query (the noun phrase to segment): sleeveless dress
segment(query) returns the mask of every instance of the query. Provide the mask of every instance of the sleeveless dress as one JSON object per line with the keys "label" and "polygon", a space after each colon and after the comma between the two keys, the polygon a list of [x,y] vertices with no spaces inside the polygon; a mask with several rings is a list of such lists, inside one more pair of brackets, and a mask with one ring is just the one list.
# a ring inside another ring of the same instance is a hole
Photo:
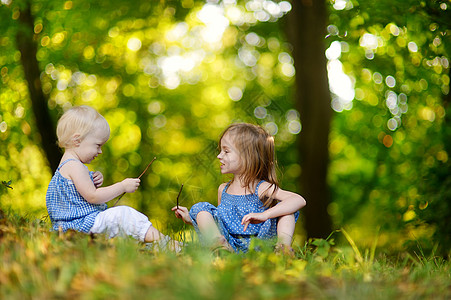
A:
{"label": "sleeveless dress", "polygon": [[[199,212],[204,211],[211,213],[221,232],[235,251],[236,252],[247,252],[252,237],[263,239],[271,239],[277,237],[277,218],[269,219],[261,224],[249,224],[245,232],[244,227],[241,223],[242,218],[249,213],[260,213],[266,210],[258,196],[258,190],[263,180],[257,184],[255,192],[251,194],[241,195],[235,195],[227,193],[230,181],[226,186],[222,192],[220,205],[216,207],[210,203],[206,202],[200,202],[192,206],[189,213],[192,222],[197,233],[201,236],[196,219]],[[295,215],[297,220],[299,214],[299,210]]]}
{"label": "sleeveless dress", "polygon": [[[50,219],[52,223],[52,230],[59,230],[60,227],[64,232],[69,229],[73,229],[77,231],[88,233],[93,225],[97,214],[103,211],[107,208],[107,204],[92,204],[86,201],[77,190],[72,180],[63,177],[59,171],[61,167],[69,161],[73,160],[78,161],[74,159],[68,159],[60,164],[50,182],[48,188],[46,196],[46,204]],[[90,171],[89,174],[92,181],[94,172]]]}

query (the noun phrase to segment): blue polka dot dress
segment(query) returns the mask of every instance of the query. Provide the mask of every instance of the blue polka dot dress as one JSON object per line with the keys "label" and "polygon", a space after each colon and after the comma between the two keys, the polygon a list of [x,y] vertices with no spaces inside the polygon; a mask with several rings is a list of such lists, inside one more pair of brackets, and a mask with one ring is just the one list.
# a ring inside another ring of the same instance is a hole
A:
{"label": "blue polka dot dress", "polygon": [[[227,191],[230,181],[226,186],[222,192],[220,205],[216,207],[210,203],[206,202],[200,202],[194,205],[190,210],[190,217],[197,233],[200,234],[196,219],[199,212],[204,211],[211,213],[217,224],[220,231],[224,236],[232,247],[237,252],[247,252],[250,244],[250,238],[255,237],[261,239],[270,239],[277,236],[277,218],[269,219],[261,224],[249,224],[248,228],[244,232],[244,227],[241,223],[242,218],[249,213],[259,213],[266,210],[258,196],[258,191],[260,184],[265,181],[260,181],[257,185],[255,192],[251,194],[239,195],[228,194]],[[299,214],[298,211],[296,214],[296,221]]]}

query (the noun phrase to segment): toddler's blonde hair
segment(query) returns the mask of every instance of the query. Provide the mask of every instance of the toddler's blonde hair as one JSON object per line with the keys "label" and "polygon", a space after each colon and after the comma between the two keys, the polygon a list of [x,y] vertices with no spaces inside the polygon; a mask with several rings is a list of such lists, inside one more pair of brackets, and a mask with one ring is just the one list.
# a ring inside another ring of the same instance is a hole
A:
{"label": "toddler's blonde hair", "polygon": [[73,139],[74,134],[80,134],[79,139],[82,140],[90,133],[98,129],[105,134],[105,143],[108,139],[110,134],[110,129],[108,123],[105,118],[90,106],[83,105],[73,107],[66,111],[59,120],[57,126],[57,131],[58,145],[62,148],[69,148],[74,146]]}

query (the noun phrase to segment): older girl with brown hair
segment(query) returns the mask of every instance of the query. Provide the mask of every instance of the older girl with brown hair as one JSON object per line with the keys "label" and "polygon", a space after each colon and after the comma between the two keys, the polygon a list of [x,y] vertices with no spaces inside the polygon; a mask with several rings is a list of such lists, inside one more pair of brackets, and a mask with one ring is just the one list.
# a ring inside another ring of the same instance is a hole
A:
{"label": "older girl with brown hair", "polygon": [[279,186],[276,174],[276,162],[274,146],[274,138],[262,127],[246,123],[240,123],[229,126],[223,133],[219,142],[220,152],[217,157],[221,164],[221,174],[233,174],[232,180],[219,186],[217,207],[207,202],[201,202],[194,205],[189,212],[186,207],[179,206],[172,209],[175,213],[176,217],[181,218],[187,223],[192,224],[203,240],[236,252],[247,252],[251,238],[269,239],[278,237],[278,246],[286,250],[292,251],[291,244],[297,218],[300,210],[306,203],[303,197],[295,193],[281,189]]}

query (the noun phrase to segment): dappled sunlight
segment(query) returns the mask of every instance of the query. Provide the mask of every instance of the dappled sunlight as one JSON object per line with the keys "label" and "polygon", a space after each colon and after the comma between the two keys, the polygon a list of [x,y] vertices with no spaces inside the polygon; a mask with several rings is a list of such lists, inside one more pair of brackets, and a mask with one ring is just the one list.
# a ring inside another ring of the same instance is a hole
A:
{"label": "dappled sunlight", "polygon": [[[225,30],[229,26],[229,21],[224,15],[224,10],[220,6],[213,4],[206,3],[202,8],[197,14],[198,19],[203,22],[207,26],[201,30],[201,36],[205,42],[211,44],[215,44],[220,47],[220,41],[222,40],[222,36]],[[216,46],[210,45],[214,48]]]}
{"label": "dappled sunlight", "polygon": [[142,43],[140,39],[136,37],[131,37],[127,42],[127,48],[132,51],[135,52],[139,51],[141,49],[142,45]]}
{"label": "dappled sunlight", "polygon": [[333,94],[331,105],[334,110],[338,112],[342,112],[344,110],[348,110],[352,109],[352,102],[355,96],[354,83],[352,79],[347,75],[343,72],[343,68],[342,64],[339,59],[341,55],[342,49],[342,45],[340,42],[334,41],[326,51],[326,56],[329,60],[327,65],[328,77],[329,82],[330,90]]}
{"label": "dappled sunlight", "polygon": [[239,87],[233,86],[229,88],[227,92],[231,100],[236,101],[238,101],[242,99],[243,94],[242,90]]}
{"label": "dappled sunlight", "polygon": [[289,120],[288,127],[288,131],[293,134],[299,134],[301,131],[302,130],[302,126],[298,118],[294,120]]}
{"label": "dappled sunlight", "polygon": [[366,58],[370,60],[374,58],[374,53],[377,51],[378,47],[382,47],[384,45],[383,42],[382,38],[381,38],[369,33],[364,33],[366,34],[363,34],[360,40],[360,46],[364,48],[365,50],[365,54]]}
{"label": "dappled sunlight", "polygon": [[133,151],[137,149],[141,140],[141,132],[139,127],[133,124],[124,123],[115,131],[115,135],[111,139],[111,143],[114,150],[119,156],[123,153]]}

